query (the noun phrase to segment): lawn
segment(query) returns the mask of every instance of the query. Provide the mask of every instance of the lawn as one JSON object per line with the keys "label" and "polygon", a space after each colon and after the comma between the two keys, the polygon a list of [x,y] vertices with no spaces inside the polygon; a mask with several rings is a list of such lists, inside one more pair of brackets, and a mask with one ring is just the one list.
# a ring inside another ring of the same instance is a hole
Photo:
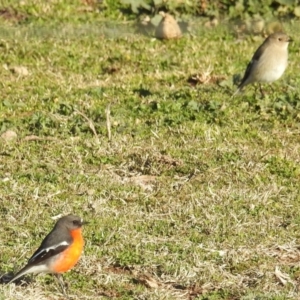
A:
{"label": "lawn", "polygon": [[[1,274],[18,271],[25,264],[55,223],[54,217],[71,213],[81,216],[90,223],[84,227],[85,249],[81,259],[74,269],[63,275],[71,299],[244,299],[297,299],[300,280],[299,248],[300,222],[300,174],[299,157],[300,149],[299,44],[298,23],[292,20],[284,22],[284,27],[294,40],[289,47],[289,65],[283,77],[270,87],[265,85],[266,95],[263,99],[254,86],[248,86],[242,94],[231,97],[252,55],[264,37],[237,33],[235,25],[223,21],[216,27],[205,27],[203,19],[189,19],[190,31],[177,40],[162,41],[136,31],[136,23],[119,14],[110,15],[108,10],[99,11],[92,5],[93,1],[21,1],[5,0],[0,13],[0,136],[0,154]],[[50,275],[30,276],[27,285],[0,285],[0,299],[63,299],[62,294],[54,277]],[[13,137],[4,136],[9,130],[13,132]]]}

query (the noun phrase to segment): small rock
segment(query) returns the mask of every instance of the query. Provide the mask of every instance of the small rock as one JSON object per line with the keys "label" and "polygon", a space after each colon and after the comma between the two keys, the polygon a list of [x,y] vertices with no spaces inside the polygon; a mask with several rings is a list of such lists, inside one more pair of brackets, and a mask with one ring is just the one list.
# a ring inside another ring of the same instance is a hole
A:
{"label": "small rock", "polygon": [[268,23],[266,26],[266,34],[269,35],[276,32],[284,32],[284,31],[283,27],[281,23],[277,21],[275,21]]}
{"label": "small rock", "polygon": [[180,38],[182,34],[181,30],[177,22],[172,15],[168,14],[169,13],[160,12],[163,18],[156,29],[155,34],[156,38],[163,39],[169,39]]}
{"label": "small rock", "polygon": [[17,133],[15,131],[11,130],[9,130],[5,131],[5,132],[1,134],[1,138],[5,140],[6,141],[11,141],[17,138]]}
{"label": "small rock", "polygon": [[205,22],[204,26],[208,28],[212,28],[217,26],[219,25],[219,21],[218,19],[214,17],[214,18],[206,22]]}
{"label": "small rock", "polygon": [[11,70],[14,73],[21,76],[28,76],[29,74],[29,72],[27,68],[23,66],[14,66],[16,67],[12,67]]}
{"label": "small rock", "polygon": [[255,34],[259,34],[263,32],[265,25],[265,23],[264,19],[263,19],[259,17],[256,17],[252,19],[251,24],[251,31]]}

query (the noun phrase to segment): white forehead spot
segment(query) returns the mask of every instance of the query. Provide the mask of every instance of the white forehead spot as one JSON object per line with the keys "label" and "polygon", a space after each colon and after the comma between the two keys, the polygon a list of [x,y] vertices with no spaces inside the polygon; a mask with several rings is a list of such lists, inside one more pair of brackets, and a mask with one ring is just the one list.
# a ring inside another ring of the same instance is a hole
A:
{"label": "white forehead spot", "polygon": [[61,218],[62,216],[62,214],[58,214],[60,215],[52,216],[51,219],[55,221]]}

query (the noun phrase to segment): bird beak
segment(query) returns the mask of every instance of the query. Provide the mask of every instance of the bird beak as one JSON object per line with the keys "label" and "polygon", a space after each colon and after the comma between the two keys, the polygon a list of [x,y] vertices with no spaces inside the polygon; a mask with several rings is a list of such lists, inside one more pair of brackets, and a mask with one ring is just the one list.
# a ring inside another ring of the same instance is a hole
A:
{"label": "bird beak", "polygon": [[85,225],[90,223],[82,219],[81,220],[81,225]]}

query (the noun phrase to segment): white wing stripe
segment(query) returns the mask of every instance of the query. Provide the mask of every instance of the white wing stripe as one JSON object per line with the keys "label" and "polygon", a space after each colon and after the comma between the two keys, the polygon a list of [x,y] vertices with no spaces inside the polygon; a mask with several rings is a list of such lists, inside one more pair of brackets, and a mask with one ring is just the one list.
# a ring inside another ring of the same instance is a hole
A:
{"label": "white wing stripe", "polygon": [[35,255],[32,258],[32,260],[39,256],[40,255],[44,252],[46,252],[46,253],[59,247],[60,246],[65,246],[69,245],[69,243],[65,241],[64,241],[60,243],[47,248],[45,248],[40,251]]}

